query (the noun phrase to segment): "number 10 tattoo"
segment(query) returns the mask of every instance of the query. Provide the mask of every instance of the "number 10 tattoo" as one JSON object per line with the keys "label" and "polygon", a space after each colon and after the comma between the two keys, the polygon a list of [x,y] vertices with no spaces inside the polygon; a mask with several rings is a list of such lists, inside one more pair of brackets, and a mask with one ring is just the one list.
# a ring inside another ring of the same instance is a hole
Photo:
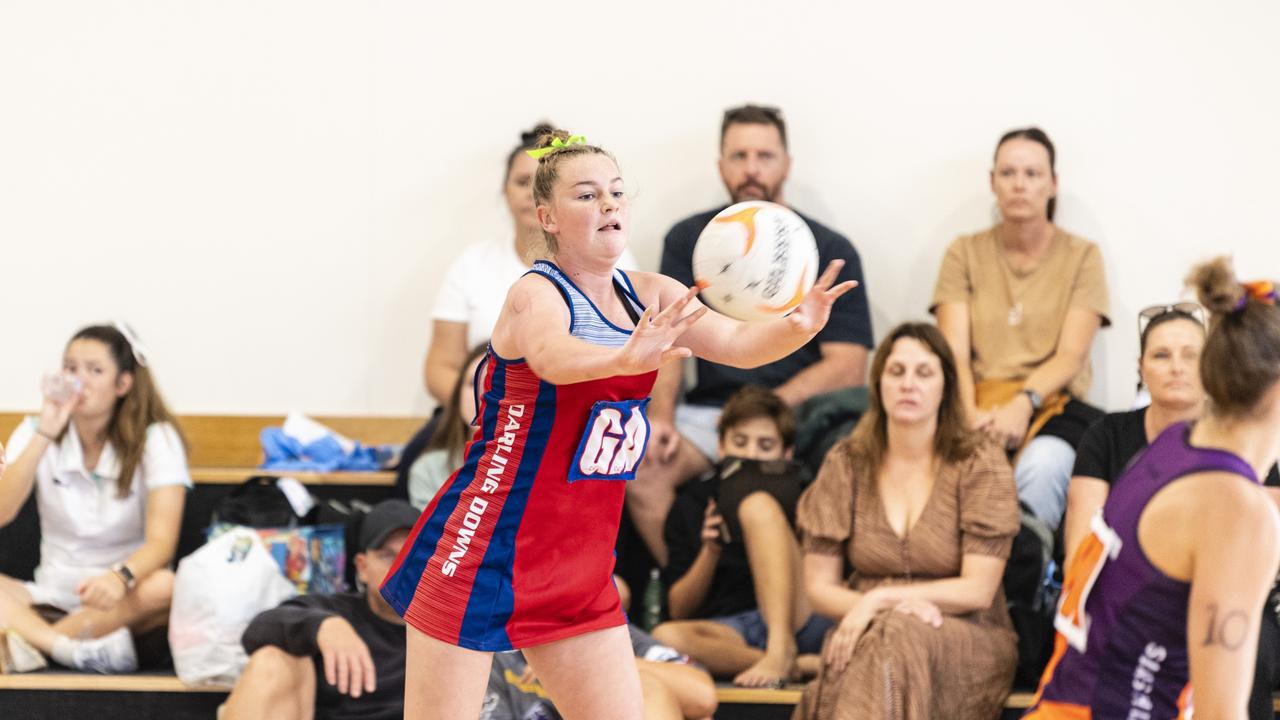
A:
{"label": "number 10 tattoo", "polygon": [[1208,630],[1201,646],[1208,646],[1219,645],[1231,651],[1237,650],[1243,645],[1248,629],[1248,615],[1242,610],[1228,608],[1219,619],[1219,606],[1215,603],[1208,604],[1209,616]]}

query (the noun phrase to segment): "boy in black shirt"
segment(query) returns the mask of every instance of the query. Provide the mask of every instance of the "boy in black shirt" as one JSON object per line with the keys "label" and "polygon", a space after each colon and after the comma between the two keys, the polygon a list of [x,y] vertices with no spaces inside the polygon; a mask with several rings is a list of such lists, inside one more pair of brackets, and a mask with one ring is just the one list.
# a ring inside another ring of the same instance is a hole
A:
{"label": "boy in black shirt", "polygon": [[[764,461],[782,461],[790,458],[795,435],[795,415],[775,393],[759,386],[747,386],[727,401],[718,426],[720,453],[726,459],[719,469],[682,488],[666,520],[664,535],[670,552],[666,578],[670,621],[655,628],[654,637],[706,666],[713,675],[732,678],[736,684],[757,687],[778,686],[794,675],[816,671],[818,653],[829,622],[811,613],[801,580],[801,555],[792,525],[795,500],[779,502],[793,493],[758,491],[747,493],[735,507],[724,510],[735,514],[731,523],[721,516],[715,498],[724,494],[723,476],[736,458]],[[735,528],[726,539],[723,526]],[[798,484],[798,477],[784,478]]]}

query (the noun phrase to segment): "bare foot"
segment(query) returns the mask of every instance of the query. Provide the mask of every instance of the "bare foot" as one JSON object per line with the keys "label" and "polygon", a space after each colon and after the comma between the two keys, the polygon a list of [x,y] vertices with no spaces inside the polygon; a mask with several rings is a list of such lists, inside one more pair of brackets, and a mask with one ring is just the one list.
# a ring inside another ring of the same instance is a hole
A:
{"label": "bare foot", "polygon": [[780,688],[789,676],[792,668],[794,655],[787,657],[788,653],[766,651],[765,655],[753,665],[736,676],[733,681],[735,685],[745,687],[768,688]]}
{"label": "bare foot", "polygon": [[817,676],[820,671],[822,662],[820,656],[816,654],[802,654],[797,656],[792,666],[790,680],[797,682],[807,681]]}

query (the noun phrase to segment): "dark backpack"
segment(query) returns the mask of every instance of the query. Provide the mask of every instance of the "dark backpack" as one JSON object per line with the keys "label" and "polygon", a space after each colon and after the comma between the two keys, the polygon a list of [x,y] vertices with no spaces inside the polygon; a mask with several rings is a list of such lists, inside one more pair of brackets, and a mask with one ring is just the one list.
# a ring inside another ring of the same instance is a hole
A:
{"label": "dark backpack", "polygon": [[211,519],[211,525],[227,523],[257,528],[286,528],[304,524],[304,519],[297,516],[284,492],[277,486],[278,478],[271,476],[254,476],[235,488],[215,506]]}
{"label": "dark backpack", "polygon": [[1052,651],[1054,636],[1053,622],[1061,586],[1057,564],[1054,559],[1054,534],[1042,521],[1033,516],[1026,507],[1022,505],[1020,529],[1014,540],[1003,578],[1003,582],[1009,613],[1018,638],[1018,661],[1015,676],[1015,688],[1033,688],[1037,686]]}
{"label": "dark backpack", "polygon": [[851,433],[869,404],[869,394],[865,385],[819,394],[802,403],[796,410],[796,433],[794,458],[808,466],[811,472],[816,473],[822,465],[830,448]]}

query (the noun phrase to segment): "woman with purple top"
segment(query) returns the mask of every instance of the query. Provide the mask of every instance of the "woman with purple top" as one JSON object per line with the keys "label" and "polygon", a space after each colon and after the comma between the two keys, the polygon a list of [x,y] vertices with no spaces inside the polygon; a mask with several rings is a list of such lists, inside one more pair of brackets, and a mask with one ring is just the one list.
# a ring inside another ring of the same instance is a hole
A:
{"label": "woman with purple top", "polygon": [[1175,422],[1157,436],[1119,477],[1071,559],[1057,615],[1055,649],[1028,717],[1040,719],[1107,717],[1181,718],[1200,717],[1245,718],[1262,608],[1280,561],[1280,514],[1259,481],[1280,454],[1280,319],[1272,283],[1237,283],[1225,257],[1195,268],[1188,280],[1213,316],[1201,357],[1200,374],[1209,405],[1199,422]]}

